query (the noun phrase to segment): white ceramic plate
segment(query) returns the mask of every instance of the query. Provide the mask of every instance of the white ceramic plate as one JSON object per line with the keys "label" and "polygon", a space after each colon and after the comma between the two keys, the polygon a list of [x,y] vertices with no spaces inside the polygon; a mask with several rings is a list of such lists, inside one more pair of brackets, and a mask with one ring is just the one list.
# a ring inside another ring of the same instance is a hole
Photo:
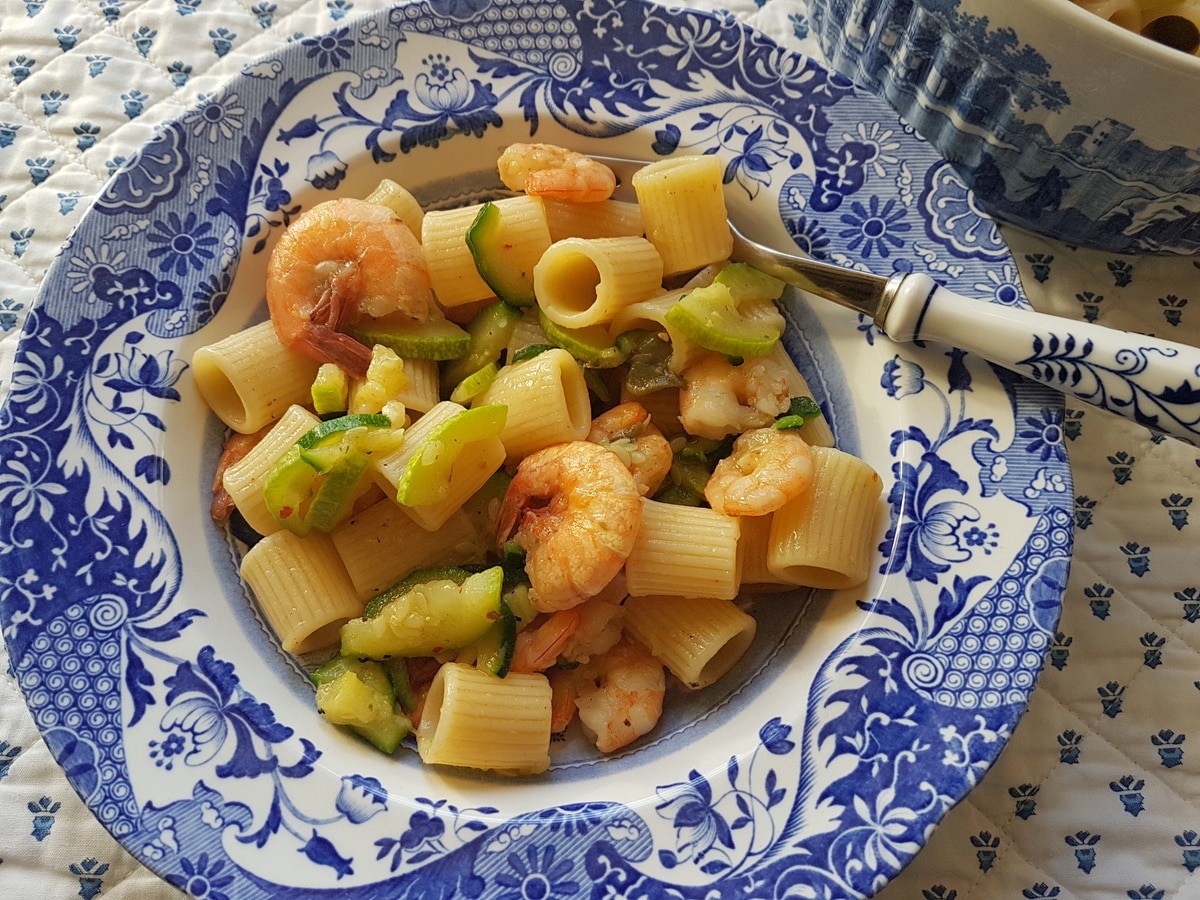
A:
{"label": "white ceramic plate", "polygon": [[726,162],[728,206],[756,237],[883,273],[914,266],[985,302],[1025,304],[1008,251],[953,172],[880,103],[734,21],[622,0],[610,3],[418,3],[375,14],[263,60],[160,134],[112,180],[62,252],[29,319],[0,427],[0,607],[11,657],[33,715],[76,790],[125,847],[172,883],[209,897],[571,897],[596,892],[614,896],[866,896],[895,875],[994,760],[1023,710],[1057,621],[1069,557],[1071,507],[1060,398],[947,348],[896,347],[849,312],[792,296],[788,345],[823,403],[843,448],[864,456],[885,479],[876,564],[865,588],[838,594],[773,595],[756,602],[760,637],[732,675],[708,692],[672,694],[662,723],[646,740],[607,760],[566,741],[546,776],[518,781],[422,766],[410,750],[389,759],[319,719],[303,669],[281,651],[236,574],[237,545],[208,521],[209,485],[223,433],[193,389],[188,362],[194,349],[263,317],[262,279],[271,240],[296,211],[334,193],[363,194],[386,174],[414,188],[426,202],[449,203],[480,191],[498,151],[513,140],[542,139],[616,156],[715,151]]}

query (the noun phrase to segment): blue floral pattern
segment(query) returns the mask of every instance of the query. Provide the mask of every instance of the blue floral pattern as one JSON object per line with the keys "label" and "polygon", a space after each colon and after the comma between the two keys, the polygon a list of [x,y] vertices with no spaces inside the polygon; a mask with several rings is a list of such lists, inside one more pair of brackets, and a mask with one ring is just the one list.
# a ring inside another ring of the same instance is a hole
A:
{"label": "blue floral pattern", "polygon": [[[753,895],[867,896],[900,870],[939,820],[993,761],[1019,714],[1055,630],[1073,514],[1060,400],[953,350],[885,347],[871,328],[800,302],[790,312],[789,345],[846,447],[882,462],[888,521],[870,594],[856,595],[859,628],[810,647],[805,635],[834,598],[815,594],[753,654],[748,691],[672,713],[654,742],[598,770],[593,759],[566,759],[516,807],[479,778],[464,790],[403,760],[369,759],[315,718],[302,668],[279,651],[232,572],[236,546],[205,531],[192,467],[212,457],[217,437],[188,385],[187,358],[218,318],[228,330],[252,315],[259,289],[246,283],[280,228],[315,199],[411,167],[446,145],[483,158],[503,142],[565,129],[571,140],[618,154],[718,153],[732,206],[799,246],[850,266],[924,269],[983,302],[1025,303],[987,273],[1010,262],[990,222],[974,214],[969,193],[897,119],[849,83],[724,16],[672,11],[627,0],[583,4],[486,1],[410,3],[295,42],[164,128],[132,159],[113,163],[114,175],[54,265],[38,306],[29,313],[0,432],[0,614],[14,666],[47,742],[99,819],[140,859],[195,897],[305,897],[328,887],[349,896],[443,897]],[[564,806],[561,785],[628,774],[652,796],[607,794]],[[875,391],[887,426],[858,416],[846,372],[862,372],[852,391]],[[435,200],[454,200],[479,173],[471,168],[449,176]],[[720,727],[737,741],[694,741],[698,761],[682,763],[675,749]],[[764,699],[773,683],[802,697],[783,714]],[[1000,647],[984,624],[1007,622]],[[232,37],[213,29],[214,48]]]}

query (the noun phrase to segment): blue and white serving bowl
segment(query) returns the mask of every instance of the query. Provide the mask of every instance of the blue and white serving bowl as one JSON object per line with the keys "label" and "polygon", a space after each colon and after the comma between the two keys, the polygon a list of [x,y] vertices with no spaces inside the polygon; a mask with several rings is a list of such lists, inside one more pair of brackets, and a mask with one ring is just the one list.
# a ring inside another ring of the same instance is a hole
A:
{"label": "blue and white serving bowl", "polygon": [[246,900],[334,898],[868,897],[896,874],[995,760],[1022,714],[1057,626],[1071,552],[1073,498],[1061,396],[949,347],[890,344],[870,322],[832,305],[792,295],[786,344],[824,406],[841,446],[867,459],[885,481],[869,582],[851,591],[774,594],[758,603],[759,637],[727,681],[709,692],[676,692],[656,733],[617,756],[603,759],[569,741],[554,745],[552,769],[537,779],[515,780],[423,766],[409,748],[389,758],[320,719],[304,669],[282,649],[237,573],[240,544],[208,519],[211,478],[225,433],[196,393],[189,362],[195,349],[262,318],[264,263],[286,221],[334,194],[364,194],[385,174],[413,187],[427,203],[452,203],[490,183],[501,147],[533,136],[608,155],[646,158],[707,151],[723,158],[729,209],[755,238],[855,267],[925,272],[980,303],[1027,307],[1011,255],[953,170],[880,100],[731,19],[627,0],[427,0],[377,11],[259,61],[160,132],[110,180],[59,255],[29,316],[0,423],[0,618],[15,674],[46,743],[91,811],[139,860],[193,896]]}
{"label": "blue and white serving bowl", "polygon": [[1200,59],[1122,28],[1066,0],[808,0],[816,35],[832,66],[883,97],[955,167],[985,209],[995,217],[1066,243],[1124,253],[1194,254],[1200,249],[1200,120],[1190,112],[1200,107]]}

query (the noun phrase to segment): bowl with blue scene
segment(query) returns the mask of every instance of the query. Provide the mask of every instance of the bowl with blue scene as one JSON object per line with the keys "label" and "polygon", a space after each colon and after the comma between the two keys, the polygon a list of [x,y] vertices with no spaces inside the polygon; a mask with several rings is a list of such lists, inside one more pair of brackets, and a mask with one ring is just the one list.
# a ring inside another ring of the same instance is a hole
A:
{"label": "bowl with blue scene", "polygon": [[[1065,243],[1121,253],[1193,255],[1200,249],[1200,129],[1186,112],[1200,102],[1200,57],[1146,36],[1068,0],[815,0],[809,5],[817,37],[832,66],[884,98],[952,163],[984,209],[996,218]],[[1147,6],[1146,13],[1131,12],[1154,34],[1155,10],[1171,12],[1160,4],[1092,2],[1094,8]]]}
{"label": "bowl with blue scene", "polygon": [[611,156],[651,159],[688,152],[720,155],[729,209],[755,238],[882,273],[919,268],[982,303],[1027,304],[1006,246],[953,168],[879,99],[731,18],[625,0],[605,2],[409,3],[357,18],[254,64],[154,137],[111,178],[54,262],[22,337],[0,426],[0,613],[14,671],[45,742],[95,816],[136,857],[175,886],[201,885],[226,898],[709,896],[868,897],[898,873],[995,760],[1022,715],[1056,628],[1070,556],[1072,508],[1061,397],[950,348],[891,345],[869,322],[809,296],[788,294],[786,344],[825,412],[841,447],[866,459],[884,480],[869,581],[855,590],[776,592],[753,601],[759,636],[727,680],[701,692],[670,688],[666,712],[654,732],[614,757],[556,744],[548,772],[522,780],[422,765],[410,747],[388,757],[320,719],[305,666],[284,651],[237,573],[242,544],[208,519],[212,475],[226,434],[195,391],[189,364],[194,350],[263,318],[263,277],[272,239],[297,212],[335,194],[364,195],[385,175],[407,185],[426,204],[458,203],[495,179],[489,164],[508,143],[535,138]]}

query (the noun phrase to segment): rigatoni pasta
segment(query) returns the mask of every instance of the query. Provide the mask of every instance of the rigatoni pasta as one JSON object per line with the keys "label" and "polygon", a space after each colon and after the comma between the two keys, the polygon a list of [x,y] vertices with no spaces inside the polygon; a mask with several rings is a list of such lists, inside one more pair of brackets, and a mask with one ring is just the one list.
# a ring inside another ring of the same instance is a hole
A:
{"label": "rigatoni pasta", "polygon": [[240,574],[254,592],[260,607],[285,650],[298,655],[325,649],[346,621],[361,614],[363,605],[330,538],[322,534],[301,538],[284,529],[264,537],[247,552],[241,563]]}
{"label": "rigatoni pasta", "polygon": [[646,166],[633,176],[632,181],[642,212],[646,235],[662,256],[665,274],[671,275],[695,270],[707,265],[728,259],[733,247],[732,235],[728,226],[723,187],[723,166],[719,158],[713,155],[667,158]]}
{"label": "rigatoni pasta", "polygon": [[317,363],[284,347],[276,334],[271,322],[267,321],[244,329],[197,350],[192,359],[193,380],[203,399],[225,424],[235,431],[247,434],[255,432],[276,419],[292,404],[309,402],[309,390],[317,371]]}
{"label": "rigatoni pasta", "polygon": [[439,668],[425,700],[426,708],[416,732],[418,752],[425,763],[496,770],[514,774],[539,774],[550,766],[549,748],[551,733],[551,691],[547,678],[540,674],[512,674],[501,680],[480,671],[472,665],[448,663]]}
{"label": "rigatoni pasta", "polygon": [[551,321],[568,328],[582,328],[610,323],[620,310],[662,291],[663,263],[655,247],[641,236],[594,238],[566,238],[551,245],[534,266],[534,287],[540,309]]}
{"label": "rigatoni pasta", "polygon": [[860,584],[867,577],[873,548],[871,524],[875,517],[882,484],[877,474],[863,460],[835,448],[812,448],[816,469],[812,488],[773,514],[767,565],[772,573],[794,584],[819,588],[838,589]]}
{"label": "rigatoni pasta", "polygon": [[[305,376],[291,375],[290,405],[220,479],[250,534],[241,573],[286,651],[309,654],[321,714],[391,754],[407,741],[427,764],[534,776],[552,765],[551,736],[572,728],[606,754],[620,751],[654,729],[670,689],[701,690],[728,674],[754,643],[758,629],[748,597],[796,584],[837,587],[867,578],[881,485],[869,465],[841,451],[810,389],[779,340],[783,321],[773,304],[783,285],[743,264],[730,263],[719,160],[686,156],[649,166],[635,180],[638,202],[611,199],[613,174],[596,161],[552,145],[513,145],[497,165],[515,196],[456,210],[419,210],[404,186],[384,181],[368,200],[317,206],[324,230],[370,244],[371,255],[409,271],[409,289],[430,297],[346,297],[358,348],[330,336],[318,299],[298,297],[274,337],[261,326],[231,343],[299,354]],[[217,407],[227,377],[214,361],[205,374]],[[373,228],[394,230],[402,219],[409,239],[379,242]],[[368,263],[354,257],[329,267],[333,280]],[[197,360],[222,360],[223,347],[198,352]]]}

